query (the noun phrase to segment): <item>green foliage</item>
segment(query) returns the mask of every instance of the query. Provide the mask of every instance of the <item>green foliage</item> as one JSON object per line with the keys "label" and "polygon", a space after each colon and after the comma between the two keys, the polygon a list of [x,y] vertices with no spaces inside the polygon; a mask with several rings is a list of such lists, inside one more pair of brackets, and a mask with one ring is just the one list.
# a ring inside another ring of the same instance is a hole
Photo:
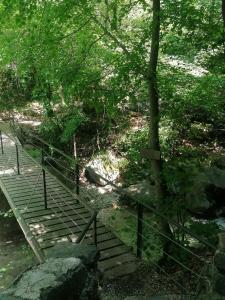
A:
{"label": "green foliage", "polygon": [[26,150],[33,158],[37,159],[41,157],[41,151],[38,149],[28,149],[30,148],[26,149]]}
{"label": "green foliage", "polygon": [[73,136],[79,127],[80,126],[86,122],[87,120],[86,116],[82,113],[78,111],[74,112],[72,112],[70,116],[67,116],[63,126],[64,129],[63,133],[61,137],[61,141],[63,142],[67,142],[71,140]]}
{"label": "green foliage", "polygon": [[123,174],[122,174],[127,184],[131,184],[137,182],[138,179],[141,179],[146,176],[146,171],[148,168],[148,163],[141,156],[141,151],[148,147],[148,128],[144,128],[137,131],[129,131],[123,134],[117,143],[118,150],[126,156],[128,162],[124,166],[124,170],[121,170]]}
{"label": "green foliage", "polygon": [[[114,228],[115,231],[119,238],[126,244],[136,253],[136,236],[137,220],[135,216],[134,218],[133,212],[129,213],[126,208],[120,207],[111,211],[110,216],[107,215],[107,223]],[[144,224],[143,229],[143,257],[149,264],[156,263],[162,258],[163,254],[163,242],[160,236],[157,232],[157,226],[158,228],[157,220],[153,217],[147,217]],[[149,230],[149,228],[155,228],[156,230]]]}
{"label": "green foliage", "polygon": [[209,242],[216,247],[217,247],[218,243],[218,234],[220,230],[219,231],[218,225],[212,222],[205,223],[203,222],[193,222],[189,225],[189,229],[195,234],[203,238],[207,241]]}

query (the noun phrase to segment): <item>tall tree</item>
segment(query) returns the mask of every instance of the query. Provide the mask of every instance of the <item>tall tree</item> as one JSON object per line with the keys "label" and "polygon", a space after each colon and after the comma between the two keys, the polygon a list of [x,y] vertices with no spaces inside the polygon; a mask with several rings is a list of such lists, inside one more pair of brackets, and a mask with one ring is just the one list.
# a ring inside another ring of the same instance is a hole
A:
{"label": "tall tree", "polygon": [[[157,82],[157,69],[159,52],[160,32],[160,0],[153,0],[153,21],[152,30],[151,49],[149,65],[148,83],[149,89],[149,103],[150,107],[149,112],[150,110],[149,131],[149,143],[150,149],[155,151],[160,152],[159,135],[159,98]],[[163,189],[161,177],[161,160],[152,159],[151,161],[152,173],[155,185],[156,191],[156,196],[158,201],[161,202],[163,198]]]}
{"label": "tall tree", "polygon": [[225,0],[222,0],[222,14],[223,20],[224,28],[225,30]]}

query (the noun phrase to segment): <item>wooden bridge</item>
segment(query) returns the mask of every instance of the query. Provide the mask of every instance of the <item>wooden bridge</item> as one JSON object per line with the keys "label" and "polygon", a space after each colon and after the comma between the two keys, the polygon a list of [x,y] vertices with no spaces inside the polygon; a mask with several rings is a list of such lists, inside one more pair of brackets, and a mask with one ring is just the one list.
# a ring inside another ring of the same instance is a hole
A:
{"label": "wooden bridge", "polygon": [[23,149],[17,138],[2,133],[0,137],[1,138],[0,161],[0,187],[5,195],[24,234],[33,251],[40,262],[44,261],[47,256],[48,249],[56,244],[64,241],[79,242],[90,244],[96,244],[100,252],[99,268],[102,270],[107,278],[111,278],[130,273],[136,270],[136,258],[124,244],[103,224],[98,219],[92,209],[88,207],[81,197],[71,192],[66,186],[35,160]]}

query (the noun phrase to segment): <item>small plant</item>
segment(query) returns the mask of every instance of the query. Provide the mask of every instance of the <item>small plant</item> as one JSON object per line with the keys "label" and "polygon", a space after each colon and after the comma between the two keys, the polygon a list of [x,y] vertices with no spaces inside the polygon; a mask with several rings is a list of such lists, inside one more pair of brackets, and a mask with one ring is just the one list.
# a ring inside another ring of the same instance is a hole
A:
{"label": "small plant", "polygon": [[27,151],[32,157],[36,159],[41,157],[41,151],[38,149],[27,149]]}

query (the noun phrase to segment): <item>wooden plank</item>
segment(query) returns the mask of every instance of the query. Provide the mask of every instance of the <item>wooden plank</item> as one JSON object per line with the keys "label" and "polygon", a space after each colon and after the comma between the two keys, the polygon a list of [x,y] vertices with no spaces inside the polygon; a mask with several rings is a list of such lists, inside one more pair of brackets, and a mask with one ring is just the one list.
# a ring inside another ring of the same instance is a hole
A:
{"label": "wooden plank", "polygon": [[[32,202],[31,202],[28,200],[22,202],[20,201],[14,201],[15,205],[19,208],[21,209],[26,208],[30,209],[34,208],[42,207],[42,206],[44,202],[44,197],[42,197],[37,200],[40,200],[35,202],[35,200]],[[68,197],[69,198],[63,198],[63,202],[61,197],[57,198],[53,198],[56,200],[54,202],[51,198],[47,199],[49,205],[56,203],[68,203],[70,202],[77,205],[77,208],[82,207],[84,207],[83,206],[77,203],[72,199]]]}
{"label": "wooden plank", "polygon": [[110,280],[115,279],[113,278],[124,276],[133,273],[137,270],[137,263],[133,262],[129,262],[131,263],[121,264],[123,265],[117,265],[116,268],[114,268],[107,270],[104,271],[104,278],[106,278]]}
{"label": "wooden plank", "polygon": [[[43,185],[43,178],[41,173],[40,176],[36,176],[35,179],[36,180],[30,180],[29,176],[28,175],[27,179],[14,181],[15,182],[5,183],[5,185],[6,187],[11,190],[16,190],[17,188],[22,189],[28,189],[29,186],[34,184],[33,188],[38,187],[42,187]],[[53,180],[52,179],[50,180],[46,179],[46,184],[49,188],[53,188],[55,187],[60,188],[64,190],[63,187],[58,184]],[[29,183],[31,185],[28,185],[28,181]]]}
{"label": "wooden plank", "polygon": [[[76,220],[73,224],[72,221],[66,228],[60,229],[54,231],[48,232],[40,236],[41,240],[44,241],[51,240],[52,238],[59,237],[67,235],[71,235],[82,232],[85,227],[86,223],[87,225],[88,220],[84,221],[85,220],[78,220],[76,223]],[[97,228],[100,228],[105,226],[101,224],[97,224]],[[38,242],[39,240],[39,235],[37,238]]]}
{"label": "wooden plank", "polygon": [[[53,214],[64,213],[64,214],[68,211],[73,211],[79,213],[75,206],[69,205],[71,206],[65,205],[62,206],[57,208],[53,208],[47,209],[48,210],[43,209],[40,211],[36,212],[24,213],[23,216],[25,220],[32,219],[35,217],[47,216],[51,216],[52,212]],[[86,209],[84,208],[82,208],[82,211],[86,211]]]}
{"label": "wooden plank", "polygon": [[[26,180],[22,181],[14,181],[14,185],[13,183],[7,184],[6,182],[5,186],[9,189],[13,191],[16,190],[28,190],[28,187],[30,190],[30,186],[32,186],[32,190],[36,188],[40,188],[43,187],[43,181],[42,174],[41,176],[37,176],[35,181],[30,181],[30,180],[28,177]],[[63,189],[62,187],[55,182],[54,181],[48,182],[50,181],[46,180],[46,185],[50,188],[59,188]]]}
{"label": "wooden plank", "polygon": [[44,220],[40,222],[34,222],[33,218],[31,223],[29,223],[30,226],[34,226],[39,224],[43,224],[45,226],[51,227],[53,225],[57,224],[61,221],[66,223],[66,222],[70,221],[70,218],[78,220],[82,218],[82,217],[85,218],[89,219],[91,216],[92,215],[88,212],[83,212],[79,213],[79,215],[73,212],[74,211],[69,211],[66,216],[61,216],[59,221],[59,218],[60,217],[56,216],[53,218],[48,220]]}
{"label": "wooden plank", "polygon": [[39,172],[35,172],[26,176],[24,175],[12,175],[9,177],[2,179],[3,182],[7,184],[8,183],[10,184],[11,182],[12,185],[16,183],[17,182],[23,182],[25,177],[27,177],[31,180],[35,180],[35,177],[37,177],[41,175],[41,170],[40,168]]}
{"label": "wooden plank", "polygon": [[99,261],[103,261],[113,257],[115,257],[122,254],[127,253],[131,252],[129,251],[131,250],[127,247],[128,246],[122,245],[121,246],[106,250],[102,251],[101,250],[100,257]]}
{"label": "wooden plank", "polygon": [[112,258],[106,259],[108,260],[98,262],[98,267],[104,271],[114,268],[117,268],[115,267],[120,266],[127,263],[133,262],[137,259],[130,253],[125,253],[118,256]]}
{"label": "wooden plank", "polygon": [[111,241],[107,241],[102,243],[98,243],[98,247],[97,245],[98,250],[102,251],[111,249],[115,247],[117,247],[123,245],[123,244],[119,239],[115,239]]}
{"label": "wooden plank", "polygon": [[[66,212],[66,215],[61,213],[61,214],[59,213],[50,215],[50,218],[46,218],[46,216],[42,216],[33,218],[27,220],[27,223],[28,225],[40,223],[46,224],[50,223],[49,224],[53,223],[58,222],[59,215],[60,217],[61,218],[67,218],[71,216],[72,217],[78,216],[78,214],[82,216],[88,214],[91,216],[90,212],[89,212],[86,210],[80,210],[75,212],[72,210],[70,210]],[[49,217],[48,215],[47,217]]]}
{"label": "wooden plank", "polygon": [[68,216],[76,214],[77,215],[82,216],[82,215],[87,213],[88,212],[84,210],[82,211],[76,212],[72,210],[67,210],[69,211],[52,212],[52,213],[48,215],[40,216],[34,218],[26,219],[27,224],[32,225],[30,224],[42,223],[46,223],[44,222],[49,221],[57,219],[64,217],[68,217]]}
{"label": "wooden plank", "polygon": [[[38,192],[32,191],[34,192],[30,191],[31,192],[24,191],[20,191],[18,192],[14,192],[10,193],[11,197],[15,198],[19,198],[23,196],[39,196],[40,192],[39,190],[39,192],[37,191]],[[49,197],[54,198],[55,196],[59,196],[59,194],[62,198],[68,195],[69,194],[63,191],[62,192],[60,191],[56,192],[58,191],[48,191],[50,192],[46,194],[49,194]]]}
{"label": "wooden plank", "polygon": [[[59,240],[63,237],[68,237],[68,239],[70,235],[74,235],[75,234],[79,235],[85,227],[85,225],[81,225],[79,228],[76,226],[70,228],[70,229],[59,231],[55,234],[53,233],[46,236],[43,236],[36,240],[40,243],[41,248],[45,248],[49,246],[50,243],[51,245],[51,241],[57,241],[59,238]],[[107,231],[103,225],[99,225],[97,226],[98,230],[103,229],[106,233]],[[87,234],[91,234],[92,233],[92,229],[89,229],[87,233]]]}
{"label": "wooden plank", "polygon": [[[40,245],[43,250],[46,249],[47,249],[53,246],[57,243],[61,241],[63,238],[68,241],[70,241],[69,236],[70,235],[64,235],[60,236],[59,238],[59,236],[55,238],[53,238],[50,240],[44,241],[40,243]],[[105,233],[106,233],[109,231],[105,228],[107,227],[102,226],[104,227],[98,228],[98,231],[99,235]],[[88,234],[91,234],[92,233],[92,229],[90,229],[89,231],[88,229]]]}
{"label": "wooden plank", "polygon": [[39,224],[39,227],[38,227],[31,225],[29,227],[32,233],[38,238],[43,237],[44,240],[51,238],[53,236],[58,236],[58,232],[66,231],[66,234],[71,234],[71,233],[70,229],[76,227],[80,228],[80,226],[87,224],[88,220],[89,219],[81,219],[75,220],[77,219],[71,220],[73,219],[66,221],[68,222],[59,222],[62,220],[58,219],[59,223],[51,226],[43,226],[43,224]]}
{"label": "wooden plank", "polygon": [[[108,232],[100,235],[99,236],[97,232],[97,243],[99,243],[111,240],[116,238],[114,234],[112,232]],[[86,242],[84,243],[93,244],[93,240],[91,236],[91,238],[89,237],[85,237],[84,241]]]}
{"label": "wooden plank", "polygon": [[[44,199],[43,193],[37,197],[28,197],[28,198],[24,196],[25,197],[17,198],[13,198],[13,200],[15,203],[15,205],[19,207],[20,206],[31,204],[35,204],[37,205],[43,203]],[[65,196],[67,197],[63,197],[64,202],[65,201],[73,200],[74,203],[78,202],[77,201],[73,199],[69,196]],[[54,200],[59,201],[63,200],[62,199],[62,197],[60,196],[56,196],[55,195]],[[48,203],[50,203],[54,202],[50,196],[48,199]]]}
{"label": "wooden plank", "polygon": [[[18,206],[17,205],[18,210],[22,213],[21,214],[28,216],[27,215],[29,216],[30,213],[33,213],[46,211],[43,201],[43,205],[41,205],[37,207],[33,207],[29,208],[28,206],[24,206],[23,208],[18,208]],[[53,209],[58,208],[62,209],[61,208],[65,207],[65,205],[66,204],[57,202],[57,203],[52,202],[51,205],[49,202],[48,205],[48,209]],[[74,208],[72,209],[74,202],[70,201],[67,201],[66,203],[71,209],[72,211],[73,209],[76,210]]]}

